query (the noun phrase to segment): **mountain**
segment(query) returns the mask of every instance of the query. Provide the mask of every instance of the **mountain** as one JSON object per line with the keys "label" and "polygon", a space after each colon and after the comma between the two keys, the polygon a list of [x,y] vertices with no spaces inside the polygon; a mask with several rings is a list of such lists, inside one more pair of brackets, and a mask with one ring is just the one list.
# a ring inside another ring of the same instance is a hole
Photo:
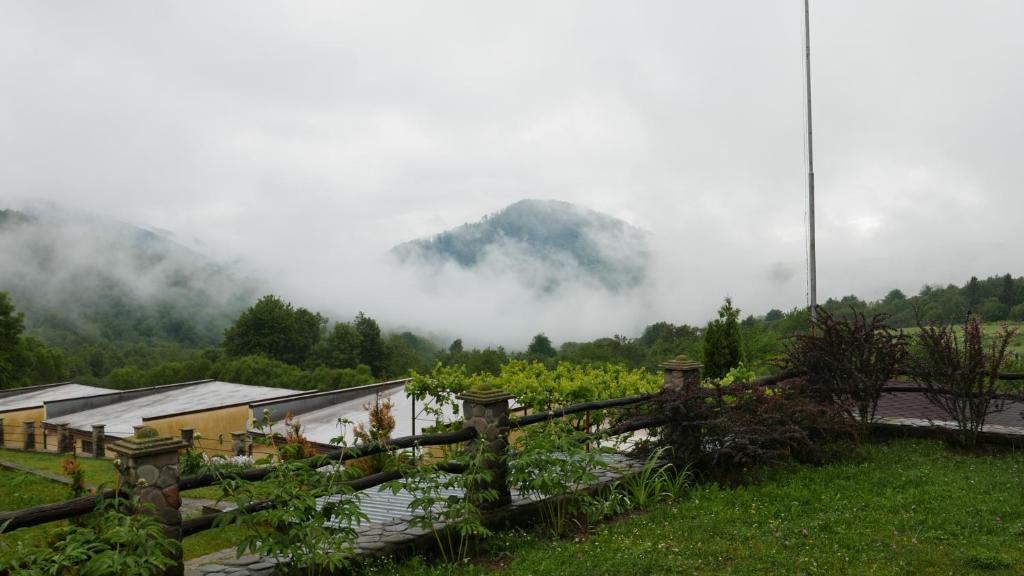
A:
{"label": "mountain", "polygon": [[401,263],[435,269],[452,264],[469,271],[510,272],[529,285],[541,291],[554,291],[570,281],[594,284],[614,293],[641,285],[646,280],[649,257],[647,233],[617,218],[563,201],[526,199],[515,203],[474,223],[468,223],[428,238],[415,240],[395,246],[391,251]]}
{"label": "mountain", "polygon": [[203,346],[219,343],[225,327],[256,295],[253,281],[155,231],[50,204],[38,204],[26,209],[0,211],[0,291],[8,292],[19,311],[25,312],[27,330],[52,345],[67,347],[82,343],[108,342],[120,344],[139,342],[171,341],[186,346]]}

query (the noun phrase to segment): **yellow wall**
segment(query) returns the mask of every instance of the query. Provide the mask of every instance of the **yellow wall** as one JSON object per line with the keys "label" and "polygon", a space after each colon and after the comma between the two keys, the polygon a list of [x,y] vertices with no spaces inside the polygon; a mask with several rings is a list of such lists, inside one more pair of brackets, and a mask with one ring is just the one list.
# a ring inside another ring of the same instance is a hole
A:
{"label": "yellow wall", "polygon": [[[157,418],[144,419],[143,423],[155,429],[163,435],[179,437],[182,428],[192,428],[197,436],[201,435],[203,439],[195,444],[211,454],[231,455],[231,432],[246,431],[252,417],[249,405],[242,405],[180,415]],[[223,443],[218,443],[218,437],[223,437]]]}
{"label": "yellow wall", "polygon": [[[19,410],[0,412],[0,418],[3,418],[4,442],[6,448],[22,449],[24,445],[24,421],[35,421],[35,445],[37,450],[42,450],[43,446],[42,422],[45,418],[44,408],[40,406]],[[56,450],[56,437],[54,433],[48,439],[51,446],[47,446],[51,450]]]}

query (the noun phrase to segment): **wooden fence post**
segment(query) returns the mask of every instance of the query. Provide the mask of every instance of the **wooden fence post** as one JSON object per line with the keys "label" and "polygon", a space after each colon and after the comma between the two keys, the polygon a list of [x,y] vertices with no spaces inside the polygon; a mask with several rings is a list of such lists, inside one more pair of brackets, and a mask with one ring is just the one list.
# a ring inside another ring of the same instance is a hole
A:
{"label": "wooden fence post", "polygon": [[[163,527],[164,533],[180,543],[182,538],[181,525],[178,460],[178,452],[187,445],[182,440],[160,435],[155,429],[144,427],[133,436],[119,440],[108,448],[120,457],[118,468],[122,475],[122,483],[133,488],[140,504],[139,513],[152,515]],[[165,576],[181,576],[184,571],[183,558],[179,552],[174,559],[176,563],[165,571]]]}
{"label": "wooden fence post", "polygon": [[92,432],[93,454],[96,457],[105,457],[105,425],[92,425]]}
{"label": "wooden fence post", "polygon": [[24,429],[24,444],[23,446],[24,450],[35,450],[35,421],[26,421],[23,423]]}
{"label": "wooden fence post", "polygon": [[4,432],[4,419],[0,417],[0,448],[3,448],[5,443]]}
{"label": "wooden fence post", "polygon": [[463,401],[463,428],[476,428],[477,438],[468,442],[468,448],[472,450],[477,448],[478,442],[483,443],[485,453],[483,465],[492,471],[491,480],[483,487],[495,490],[499,497],[493,502],[477,502],[478,508],[494,508],[506,505],[512,501],[508,481],[508,462],[509,402],[511,395],[499,390],[489,390],[485,391],[471,390],[457,396]]}

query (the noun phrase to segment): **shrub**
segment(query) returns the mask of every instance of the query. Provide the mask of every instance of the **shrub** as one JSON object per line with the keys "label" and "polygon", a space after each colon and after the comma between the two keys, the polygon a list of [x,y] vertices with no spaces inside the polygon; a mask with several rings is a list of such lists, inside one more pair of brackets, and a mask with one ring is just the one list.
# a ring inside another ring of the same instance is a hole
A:
{"label": "shrub", "polygon": [[867,319],[864,314],[853,309],[849,319],[835,316],[818,306],[812,334],[798,334],[788,342],[785,362],[788,368],[806,373],[808,392],[819,399],[828,401],[842,410],[851,418],[859,421],[865,430],[873,421],[882,388],[896,373],[907,356],[906,336],[885,325],[886,315],[880,314]]}
{"label": "shrub", "polygon": [[913,370],[930,402],[941,409],[957,424],[959,442],[965,447],[973,448],[989,414],[1004,410],[1006,397],[997,395],[1000,390],[998,373],[1008,362],[1007,348],[1016,331],[1005,326],[986,345],[980,320],[973,316],[965,321],[961,336],[952,324],[932,324],[920,327],[918,346],[910,359]]}
{"label": "shrub", "polygon": [[817,464],[827,461],[840,441],[857,441],[856,430],[834,405],[815,401],[800,392],[802,381],[790,380],[772,389],[749,383],[722,384],[710,380],[710,388],[665,390],[652,405],[668,422],[663,428],[661,441],[669,450],[678,469],[689,467],[701,477],[727,484],[745,483],[751,473],[762,466],[790,461]]}

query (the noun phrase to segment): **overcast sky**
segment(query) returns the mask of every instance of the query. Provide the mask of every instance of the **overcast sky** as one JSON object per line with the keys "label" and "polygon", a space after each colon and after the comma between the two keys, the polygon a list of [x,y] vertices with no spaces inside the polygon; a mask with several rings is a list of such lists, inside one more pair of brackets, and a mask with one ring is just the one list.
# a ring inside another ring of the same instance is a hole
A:
{"label": "overcast sky", "polygon": [[[727,292],[748,313],[806,303],[804,135],[800,0],[431,2],[1,2],[0,12],[0,198],[39,197],[177,234],[218,257],[244,261],[295,302],[343,315],[362,308],[387,322],[511,345],[542,329],[557,339],[635,333],[649,321],[705,322]],[[1024,3],[1019,0],[811,0],[820,296],[880,297],[893,286],[915,293],[923,285],[1009,272],[1020,275],[1024,197],[1024,65]],[[461,278],[428,287],[381,264],[382,254],[398,242],[442,231],[527,197],[563,199],[611,214],[652,232],[657,256],[651,286],[626,298],[575,294],[569,299],[539,302],[501,282]]]}

